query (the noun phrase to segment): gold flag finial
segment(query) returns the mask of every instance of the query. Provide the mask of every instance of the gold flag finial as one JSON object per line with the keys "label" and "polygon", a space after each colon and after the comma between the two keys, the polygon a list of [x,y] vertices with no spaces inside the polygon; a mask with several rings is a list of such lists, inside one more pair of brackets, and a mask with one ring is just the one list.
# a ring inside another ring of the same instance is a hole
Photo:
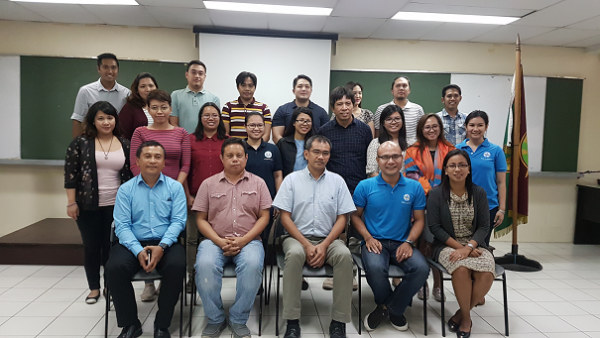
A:
{"label": "gold flag finial", "polygon": [[520,36],[521,35],[517,34],[516,46],[516,50],[519,51],[520,51],[521,47]]}

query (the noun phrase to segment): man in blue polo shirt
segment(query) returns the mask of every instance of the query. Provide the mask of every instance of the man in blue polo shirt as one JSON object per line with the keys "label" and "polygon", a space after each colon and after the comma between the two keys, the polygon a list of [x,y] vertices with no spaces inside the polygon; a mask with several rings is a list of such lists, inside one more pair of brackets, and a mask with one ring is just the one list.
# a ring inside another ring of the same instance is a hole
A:
{"label": "man in blue polo shirt", "polygon": [[[427,202],[422,186],[416,181],[404,178],[400,173],[403,161],[402,150],[398,144],[389,140],[380,145],[377,155],[377,161],[381,171],[380,175],[361,181],[356,188],[353,198],[357,211],[352,214],[352,221],[356,229],[365,240],[361,252],[368,284],[372,288],[377,306],[364,320],[365,328],[369,331],[374,330],[388,316],[393,327],[401,331],[408,330],[408,324],[403,312],[429,276],[429,267],[424,257],[415,247],[415,243],[421,234],[424,226],[424,210]],[[406,274],[401,283],[393,291],[388,280],[388,272],[390,263],[399,266]],[[414,222],[411,226],[411,211],[414,216]],[[361,220],[364,212],[365,221]]]}
{"label": "man in blue polo shirt", "polygon": [[290,124],[293,111],[298,107],[307,107],[312,111],[313,117],[313,128],[317,130],[330,120],[327,113],[322,107],[309,100],[312,92],[312,79],[306,75],[302,74],[293,79],[293,92],[295,96],[295,100],[280,106],[273,116],[272,123],[273,142],[276,144],[283,136],[285,128]]}

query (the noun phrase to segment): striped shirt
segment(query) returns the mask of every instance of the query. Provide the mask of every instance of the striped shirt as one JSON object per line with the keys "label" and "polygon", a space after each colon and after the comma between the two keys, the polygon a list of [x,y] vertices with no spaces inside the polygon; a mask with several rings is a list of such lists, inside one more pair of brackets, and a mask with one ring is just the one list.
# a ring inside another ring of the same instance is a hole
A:
{"label": "striped shirt", "polygon": [[[419,119],[425,114],[423,109],[420,105],[411,102],[407,100],[407,102],[404,108],[402,108],[405,117],[406,131],[407,144],[409,146],[416,142],[416,129]],[[391,102],[381,105],[377,109],[373,117],[375,127],[378,131],[380,124],[380,119],[382,111],[389,105],[396,104],[393,100]]]}
{"label": "striped shirt", "polygon": [[159,142],[165,149],[166,156],[165,157],[166,162],[162,173],[167,176],[176,180],[180,172],[189,173],[191,152],[189,136],[187,132],[184,128],[176,127],[170,130],[152,130],[144,126],[136,129],[133,134],[131,142],[130,154],[131,170],[134,175],[140,175],[140,169],[136,163],[136,153],[139,146],[144,142],[153,140]]}
{"label": "striped shirt", "polygon": [[271,125],[271,114],[267,105],[257,101],[253,98],[251,102],[247,105],[244,105],[240,97],[236,100],[228,102],[222,107],[222,119],[224,123],[230,123],[230,136],[244,139],[248,137],[245,127],[245,118],[248,113],[255,112],[262,114],[266,125]]}
{"label": "striped shirt", "polygon": [[450,116],[444,108],[442,111],[436,114],[442,118],[444,129],[444,135],[447,140],[454,145],[461,144],[466,137],[466,128],[465,123],[467,115],[459,111],[458,110],[455,117]]}

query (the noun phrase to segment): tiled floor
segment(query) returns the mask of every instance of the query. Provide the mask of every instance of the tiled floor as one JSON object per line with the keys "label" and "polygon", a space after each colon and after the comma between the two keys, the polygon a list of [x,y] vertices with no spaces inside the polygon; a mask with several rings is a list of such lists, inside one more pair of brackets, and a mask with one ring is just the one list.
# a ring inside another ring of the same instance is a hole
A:
{"label": "tiled floor", "polygon": [[[535,273],[523,273],[507,272],[510,325],[510,337],[536,338],[540,337],[559,338],[600,337],[600,246],[576,246],[569,244],[528,243],[520,245],[520,253],[543,264],[545,270]],[[82,267],[72,266],[0,266],[0,337],[102,337],[104,333],[104,300],[94,305],[87,305],[83,301],[87,293],[85,275]],[[322,279],[310,279],[310,291],[304,291],[302,295],[302,337],[307,338],[323,338],[327,336],[331,307],[331,292],[321,289]],[[504,325],[501,282],[496,282],[486,299],[486,304],[473,310],[473,337],[482,338],[503,337]],[[363,330],[363,336],[367,338],[423,337],[423,304],[415,297],[414,306],[405,312],[411,328],[406,332],[396,331],[387,321],[370,334]],[[431,299],[428,303],[428,337],[441,337],[440,304]],[[157,308],[156,303],[138,303],[139,315],[144,325],[145,337],[152,337],[153,323]],[[271,305],[264,307],[263,337],[273,338],[275,334],[274,290]],[[198,338],[206,321],[203,310],[199,305],[193,316],[193,336]],[[226,309],[233,303],[235,292],[235,280],[231,279],[224,282],[223,297]],[[363,278],[363,315],[374,307],[373,297],[368,285]],[[446,286],[447,299],[446,314],[451,314],[458,308],[449,282]],[[258,298],[248,324],[254,335],[258,334]],[[353,322],[347,326],[348,338],[357,338],[358,315],[355,307],[353,314]],[[109,314],[109,334],[115,338],[121,330],[116,327],[114,311]],[[171,330],[174,337],[178,336],[179,311],[177,307]],[[493,243],[497,247],[496,256],[510,250],[510,243]],[[144,286],[138,283],[134,285],[138,294]],[[279,333],[283,335],[285,327],[281,320]],[[354,307],[358,304],[356,291],[354,297]],[[227,330],[221,337],[231,337]],[[455,336],[447,331],[448,338]],[[188,318],[185,311],[184,320]]]}

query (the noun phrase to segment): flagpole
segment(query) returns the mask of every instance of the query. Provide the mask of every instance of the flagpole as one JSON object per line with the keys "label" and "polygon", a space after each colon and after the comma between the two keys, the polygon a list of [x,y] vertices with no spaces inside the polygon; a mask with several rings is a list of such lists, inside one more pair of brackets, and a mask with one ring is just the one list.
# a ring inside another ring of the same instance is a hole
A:
{"label": "flagpole", "polygon": [[[512,247],[511,252],[501,257],[495,257],[495,263],[502,266],[508,270],[530,272],[541,271],[543,267],[539,262],[529,259],[522,255],[518,255],[518,237],[517,232],[518,226],[519,178],[519,174],[521,162],[521,152],[522,146],[521,141],[521,123],[523,95],[523,71],[521,61],[521,51],[520,38],[518,34],[516,44],[516,60],[515,83],[515,92],[513,118],[513,134],[511,147],[512,151],[511,155],[510,178],[512,181],[511,192],[512,196],[512,214],[510,215],[512,219]],[[508,213],[504,216],[509,217]]]}

